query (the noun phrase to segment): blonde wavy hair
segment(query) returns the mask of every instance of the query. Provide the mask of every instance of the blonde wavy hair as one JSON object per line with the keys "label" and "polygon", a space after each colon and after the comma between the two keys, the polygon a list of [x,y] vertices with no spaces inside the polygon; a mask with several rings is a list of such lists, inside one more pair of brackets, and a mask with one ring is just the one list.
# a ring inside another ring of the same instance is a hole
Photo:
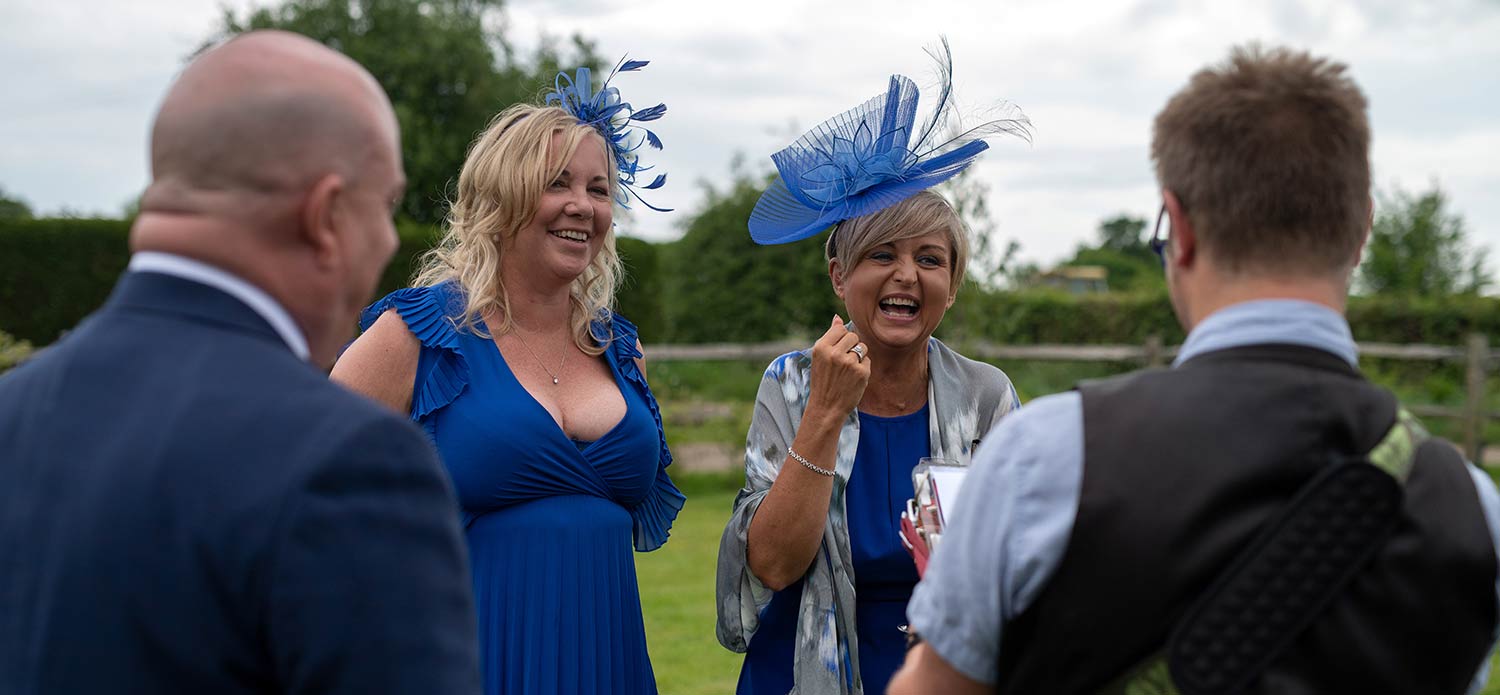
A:
{"label": "blonde wavy hair", "polygon": [[[456,198],[451,204],[444,233],[437,245],[423,255],[412,286],[432,286],[451,280],[460,283],[465,295],[464,315],[454,322],[458,329],[481,333],[477,324],[483,313],[493,310],[501,317],[500,325],[490,327],[500,335],[512,330],[510,303],[501,276],[502,248],[532,221],[546,187],[559,176],[582,142],[599,132],[560,108],[523,104],[509,107],[496,116],[470,148],[460,173]],[[570,288],[570,320],[574,343],[587,354],[600,355],[604,349],[592,336],[591,321],[608,317],[623,273],[612,228],[606,231],[602,248]],[[606,152],[612,200],[618,183],[614,158]],[[559,152],[548,153],[554,133],[561,135]]]}

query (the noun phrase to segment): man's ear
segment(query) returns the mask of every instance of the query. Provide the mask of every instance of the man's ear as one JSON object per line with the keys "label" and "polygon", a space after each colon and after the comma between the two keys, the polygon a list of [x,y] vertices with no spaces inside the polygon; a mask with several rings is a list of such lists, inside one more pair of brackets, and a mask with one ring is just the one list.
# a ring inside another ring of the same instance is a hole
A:
{"label": "man's ear", "polygon": [[836,296],[843,300],[845,291],[843,272],[844,270],[839,259],[830,259],[828,268],[829,276]]}
{"label": "man's ear", "polygon": [[341,245],[337,230],[338,218],[337,210],[346,191],[342,177],[336,174],[327,174],[318,180],[307,194],[302,207],[300,239],[313,250],[316,264],[321,268],[328,269],[337,265]]}
{"label": "man's ear", "polygon": [[1168,237],[1169,251],[1166,259],[1168,264],[1183,267],[1189,266],[1195,261],[1197,248],[1196,239],[1196,231],[1180,201],[1172,191],[1163,189],[1162,193],[1170,223],[1169,238]]}

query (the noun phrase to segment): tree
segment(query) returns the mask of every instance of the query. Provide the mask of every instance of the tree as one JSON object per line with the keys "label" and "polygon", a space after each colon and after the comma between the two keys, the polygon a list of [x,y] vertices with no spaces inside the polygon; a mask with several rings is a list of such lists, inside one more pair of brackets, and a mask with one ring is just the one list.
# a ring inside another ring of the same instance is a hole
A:
{"label": "tree", "polygon": [[1486,254],[1484,250],[1470,250],[1465,237],[1465,228],[1461,217],[1446,210],[1447,198],[1435,184],[1431,191],[1416,196],[1399,189],[1377,196],[1376,214],[1363,261],[1358,270],[1358,282],[1363,291],[1374,294],[1397,293],[1418,296],[1438,296],[1452,294],[1478,294],[1493,282],[1485,268]]}
{"label": "tree", "polygon": [[1118,291],[1153,290],[1162,287],[1165,283],[1160,263],[1144,235],[1147,223],[1143,218],[1120,214],[1101,222],[1097,231],[1099,242],[1097,246],[1079,245],[1073,258],[1062,265],[1071,266],[1101,266],[1108,270],[1108,285],[1111,290]]}
{"label": "tree", "polygon": [[1022,260],[1020,256],[1022,246],[1016,239],[1009,239],[1003,253],[999,255],[999,261],[995,264],[991,282],[987,285],[981,284],[984,289],[1007,289],[1011,290],[1022,289],[1029,284],[1042,269],[1036,262]]}
{"label": "tree", "polygon": [[722,342],[771,340],[792,335],[811,337],[821,334],[835,313],[843,314],[844,308],[832,290],[822,252],[827,232],[796,243],[767,246],[755,245],[747,232],[748,219],[764,188],[765,181],[737,171],[729,188],[721,192],[705,184],[705,207],[691,219],[683,237],[661,249],[663,308],[671,342]]}
{"label": "tree", "polygon": [[648,343],[660,342],[666,334],[666,324],[663,308],[665,304],[660,256],[663,245],[628,236],[616,235],[616,248],[625,269],[625,276],[616,296],[616,311],[636,324],[641,341]]}
{"label": "tree", "polygon": [[536,100],[551,83],[560,66],[586,65],[597,70],[599,63],[593,44],[575,34],[571,42],[571,60],[566,61],[553,40],[545,40],[530,61],[518,61],[498,28],[501,0],[289,0],[278,7],[255,9],[242,18],[226,7],[220,31],[204,48],[229,36],[257,29],[283,29],[308,36],[342,52],[365,66],[388,93],[400,123],[408,190],[399,212],[421,223],[437,223],[443,219],[463,161],[472,140],[500,110],[514,103]]}
{"label": "tree", "polygon": [[1122,214],[1101,222],[1098,232],[1100,241],[1100,248],[1109,249],[1129,254],[1142,255],[1137,252],[1151,253],[1143,233],[1147,224],[1145,219]]}
{"label": "tree", "polygon": [[0,187],[0,221],[12,220],[29,219],[33,217],[33,213],[29,205],[22,199],[9,195]]}
{"label": "tree", "polygon": [[1011,239],[1003,250],[996,245],[998,226],[988,208],[987,199],[990,193],[990,186],[975,175],[972,166],[938,186],[938,190],[949,202],[968,228],[971,242],[970,258],[967,271],[968,277],[982,286],[991,287],[998,283],[1015,263],[1015,255],[1019,250],[1019,244]]}

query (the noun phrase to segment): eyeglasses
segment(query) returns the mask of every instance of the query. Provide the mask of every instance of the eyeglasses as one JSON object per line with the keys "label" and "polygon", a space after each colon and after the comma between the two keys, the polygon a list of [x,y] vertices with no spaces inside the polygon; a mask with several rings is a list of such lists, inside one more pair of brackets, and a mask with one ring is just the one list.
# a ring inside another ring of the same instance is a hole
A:
{"label": "eyeglasses", "polygon": [[[1164,201],[1159,212],[1156,222],[1152,237],[1149,242],[1149,247],[1159,258],[1164,269],[1166,266],[1165,251],[1169,237],[1162,235],[1162,222],[1166,215],[1166,205]],[[1170,219],[1167,225],[1170,232]]]}

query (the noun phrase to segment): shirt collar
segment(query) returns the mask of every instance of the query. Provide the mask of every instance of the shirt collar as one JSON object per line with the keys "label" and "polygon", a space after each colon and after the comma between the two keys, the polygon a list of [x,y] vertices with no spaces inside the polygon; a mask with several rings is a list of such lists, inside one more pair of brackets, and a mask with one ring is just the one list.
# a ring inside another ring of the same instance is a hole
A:
{"label": "shirt collar", "polygon": [[1332,308],[1312,302],[1287,299],[1274,299],[1243,302],[1218,310],[1203,320],[1191,331],[1174,361],[1175,366],[1204,353],[1255,344],[1289,344],[1310,347],[1330,352],[1354,366],[1358,367],[1358,350],[1346,319]]}
{"label": "shirt collar", "polygon": [[190,258],[164,252],[142,251],[132,255],[127,270],[135,272],[153,272],[177,277],[212,287],[228,294],[242,302],[265,320],[300,360],[309,360],[310,352],[306,337],[283,306],[263,290],[224,270]]}

